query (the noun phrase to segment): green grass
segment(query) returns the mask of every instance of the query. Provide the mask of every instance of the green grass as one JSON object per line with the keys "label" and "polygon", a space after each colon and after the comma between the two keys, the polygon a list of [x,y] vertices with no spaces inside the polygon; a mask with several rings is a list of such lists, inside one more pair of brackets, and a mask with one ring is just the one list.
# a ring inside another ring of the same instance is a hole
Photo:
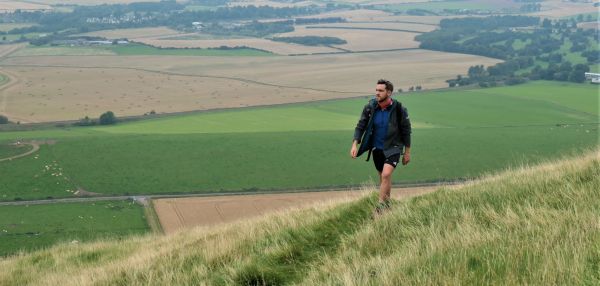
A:
{"label": "green grass", "polygon": [[0,256],[14,254],[19,251],[29,251],[47,247],[60,242],[69,242],[76,240],[81,242],[105,238],[120,238],[133,234],[142,234],[150,231],[145,220],[142,206],[129,201],[101,201],[86,203],[67,203],[40,205],[14,206],[0,206]]}
{"label": "green grass", "polygon": [[24,34],[14,34],[0,35],[0,39],[8,41],[12,41],[19,40],[22,36],[26,38],[27,39],[33,39],[37,38],[41,35],[43,35],[46,33],[26,33]]}
{"label": "green grass", "polygon": [[446,9],[453,10],[465,9],[474,10],[499,10],[505,8],[512,7],[513,5],[506,6],[506,4],[494,3],[494,1],[457,1],[436,1],[416,3],[400,4],[396,4],[380,5],[387,10],[394,11],[394,12],[411,10],[412,9],[420,9],[432,11],[441,11]]}
{"label": "green grass", "polygon": [[31,145],[25,145],[17,146],[10,144],[0,144],[0,159],[6,158],[25,153],[29,151],[33,148]]}
{"label": "green grass", "polygon": [[109,49],[98,47],[80,47],[58,46],[32,46],[30,45],[25,48],[17,51],[10,56],[82,56],[105,55],[115,55],[115,53]]}
{"label": "green grass", "polygon": [[198,11],[214,11],[218,9],[220,7],[215,6],[211,6],[193,5],[188,5],[185,7],[185,11],[197,12]]}
{"label": "green grass", "polygon": [[[55,145],[43,145],[38,155],[0,163],[0,173],[9,175],[0,182],[0,199],[7,200],[73,196],[69,191],[78,188],[104,194],[134,194],[245,191],[349,185],[357,185],[377,178],[371,162],[364,162],[365,156],[353,161],[348,155],[353,129],[366,99],[351,99],[270,107],[208,112],[122,124],[110,127],[77,128],[28,132],[0,132],[0,142],[20,138],[50,138],[58,140]],[[474,176],[526,162],[536,162],[568,152],[598,145],[598,87],[587,84],[571,84],[551,82],[535,82],[519,86],[461,91],[425,92],[399,98],[409,108],[413,125],[413,160],[409,166],[400,168],[394,177],[394,182],[407,182],[449,180]],[[47,165],[63,168],[59,177],[43,172]]]}
{"label": "green grass", "polygon": [[19,28],[23,28],[30,27],[35,25],[37,24],[31,23],[21,23],[17,24],[13,23],[0,23],[0,32],[7,32],[13,29]]}
{"label": "green grass", "polygon": [[185,56],[269,56],[274,54],[263,51],[246,48],[226,50],[210,49],[162,49],[144,45],[134,44],[127,44],[129,45],[76,47],[64,46],[47,46],[37,47],[29,46],[14,53],[10,56],[67,56],[82,55],[80,56],[95,55],[162,55]]}
{"label": "green grass", "polygon": [[411,199],[393,202],[389,212],[373,221],[370,216],[376,200],[374,194],[355,201],[333,204],[329,206],[268,216],[258,220],[212,229],[194,229],[167,237],[146,236],[72,246],[64,244],[45,250],[1,260],[0,284],[12,285],[41,284],[50,280],[56,284],[67,285],[76,277],[79,284],[118,285],[298,285],[521,285],[598,285],[600,281],[600,191],[600,152],[595,150],[582,155],[562,156],[552,163],[506,171],[459,188],[443,188],[433,193]]}

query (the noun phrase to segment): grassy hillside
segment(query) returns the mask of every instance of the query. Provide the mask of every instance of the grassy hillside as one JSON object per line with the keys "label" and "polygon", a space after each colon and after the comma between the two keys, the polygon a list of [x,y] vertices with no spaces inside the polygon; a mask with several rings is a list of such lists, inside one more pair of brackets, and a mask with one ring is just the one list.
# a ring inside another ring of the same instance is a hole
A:
{"label": "grassy hillside", "polygon": [[[24,132],[0,132],[0,143],[29,138],[50,138],[58,141],[53,145],[43,145],[36,156],[0,163],[0,173],[8,175],[0,183],[0,200],[29,199],[72,196],[64,190],[80,187],[88,191],[104,194],[139,194],[266,190],[288,188],[310,188],[328,186],[358,185],[376,177],[372,163],[349,159],[348,152],[354,127],[366,98],[209,112],[135,122],[108,127],[78,128]],[[523,162],[534,162],[598,145],[598,88],[591,85],[535,82],[520,86],[473,90],[413,93],[399,98],[409,109],[413,126],[413,161],[409,166],[401,168],[394,178],[395,182],[409,182],[447,180],[476,176]],[[61,178],[41,173],[48,164],[62,167]]]}
{"label": "grassy hillside", "polygon": [[196,285],[200,284],[217,285],[243,284],[250,285],[400,285],[463,284],[597,285],[600,280],[600,150],[576,157],[563,157],[553,163],[515,169],[489,176],[467,186],[443,189],[431,194],[393,203],[391,212],[374,221],[370,216],[375,199],[371,194],[359,200],[318,206],[308,210],[290,212],[214,229],[199,228],[169,236],[145,236],[118,241],[104,241],[74,245],[64,244],[45,250],[0,260],[0,284],[11,285]]}

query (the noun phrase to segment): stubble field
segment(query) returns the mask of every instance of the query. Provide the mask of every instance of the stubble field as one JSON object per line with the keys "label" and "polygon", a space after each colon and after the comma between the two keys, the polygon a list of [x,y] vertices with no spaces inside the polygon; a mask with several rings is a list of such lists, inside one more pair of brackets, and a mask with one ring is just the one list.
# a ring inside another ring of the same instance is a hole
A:
{"label": "stubble field", "polygon": [[418,33],[403,32],[395,31],[374,30],[348,29],[322,28],[308,28],[305,26],[296,26],[295,31],[287,33],[279,34],[276,37],[296,37],[307,36],[336,37],[344,40],[348,43],[334,46],[354,52],[399,49],[418,48],[419,43],[413,39]]}
{"label": "stubble field", "polygon": [[275,104],[350,97],[372,94],[371,86],[376,79],[385,76],[394,81],[397,87],[407,90],[409,86],[421,85],[426,89],[446,87],[445,79],[454,77],[458,71],[466,71],[469,66],[477,64],[494,65],[498,60],[475,56],[418,50],[381,53],[350,54],[292,57],[209,57],[161,56],[66,56],[10,57],[5,59],[0,66],[19,80],[12,85],[0,91],[0,96],[5,99],[2,111],[13,119],[28,122],[74,120],[87,116],[95,117],[109,109],[119,116],[138,115],[154,110],[159,113]]}

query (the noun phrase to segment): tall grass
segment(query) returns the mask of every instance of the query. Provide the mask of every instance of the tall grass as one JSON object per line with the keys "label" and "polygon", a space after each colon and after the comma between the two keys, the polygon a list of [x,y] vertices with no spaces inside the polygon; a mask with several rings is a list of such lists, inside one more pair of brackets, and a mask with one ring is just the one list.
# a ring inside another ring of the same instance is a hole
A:
{"label": "tall grass", "polygon": [[318,206],[307,210],[282,213],[214,229],[199,228],[169,236],[142,236],[116,242],[108,241],[77,245],[66,244],[30,254],[23,254],[0,261],[0,285],[206,285],[388,285],[475,284],[598,285],[600,279],[600,149],[576,158],[564,158],[559,161],[531,167],[526,166],[483,178],[466,186],[442,189],[432,194],[394,203],[390,212],[376,220],[371,219],[370,213],[376,200],[372,194],[358,200]]}

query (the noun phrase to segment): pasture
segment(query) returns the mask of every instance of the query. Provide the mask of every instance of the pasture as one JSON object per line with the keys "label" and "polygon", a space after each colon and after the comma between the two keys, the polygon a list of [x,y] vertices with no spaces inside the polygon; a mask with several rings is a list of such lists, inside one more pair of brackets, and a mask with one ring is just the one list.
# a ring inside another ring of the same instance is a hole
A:
{"label": "pasture", "polygon": [[[377,178],[370,162],[365,164],[364,159],[350,160],[348,153],[354,127],[365,98],[246,109],[208,112],[136,122],[109,127],[75,128],[53,131],[0,133],[0,141],[43,137],[56,139],[55,145],[44,145],[36,155],[9,162],[0,162],[0,174],[12,174],[0,183],[0,196],[5,200],[74,196],[68,190],[80,189],[101,194],[134,194],[199,193],[288,189],[307,189],[331,186],[358,185]],[[475,177],[493,171],[525,163],[529,164],[557,156],[578,152],[598,145],[598,105],[597,86],[546,82],[534,82],[521,86],[461,91],[423,92],[400,96],[400,100],[409,108],[413,124],[413,162],[407,167],[402,167],[394,178],[396,183],[450,180]],[[57,172],[42,173],[49,162],[61,175],[51,176]],[[26,182],[18,178],[33,178]]]}
{"label": "pasture", "polygon": [[117,116],[140,115],[154,110],[158,113],[277,104],[350,97],[371,94],[373,81],[378,77],[391,76],[397,87],[407,90],[409,86],[421,85],[426,89],[443,87],[447,86],[446,80],[476,64],[493,65],[499,60],[476,56],[419,50],[378,53],[350,54],[291,57],[202,57],[166,56],[10,56],[3,59],[0,66],[19,80],[12,85],[0,91],[0,95],[5,98],[6,108],[2,110],[12,121],[37,122],[63,120],[76,120],[85,116],[96,117],[108,110],[115,112]]}
{"label": "pasture", "polygon": [[48,247],[57,243],[77,241],[76,243],[100,239],[113,238],[117,239],[134,234],[143,234],[150,231],[145,219],[142,206],[129,201],[99,201],[84,203],[65,203],[41,205],[0,206],[0,257],[15,254],[19,251],[28,251]]}

